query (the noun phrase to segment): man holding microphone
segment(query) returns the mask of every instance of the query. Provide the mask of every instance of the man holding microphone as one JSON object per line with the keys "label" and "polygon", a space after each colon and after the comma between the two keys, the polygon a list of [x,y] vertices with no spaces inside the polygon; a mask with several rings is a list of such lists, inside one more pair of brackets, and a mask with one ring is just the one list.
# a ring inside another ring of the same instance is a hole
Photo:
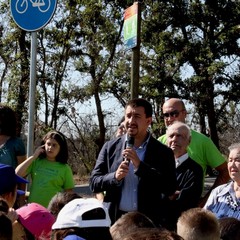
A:
{"label": "man holding microphone", "polygon": [[[105,191],[105,195],[104,202],[109,203],[109,211],[112,221],[112,225],[123,213],[134,211],[138,211],[148,216],[157,226],[161,225],[165,227],[167,221],[168,211],[168,197],[175,192],[176,182],[175,162],[172,150],[152,137],[148,129],[152,121],[152,107],[150,103],[144,99],[138,98],[130,100],[126,105],[125,110],[125,119],[124,123],[127,133],[113,140],[106,142],[101,150],[90,178],[90,188],[94,193]],[[129,136],[134,139],[134,144],[129,144]]]}

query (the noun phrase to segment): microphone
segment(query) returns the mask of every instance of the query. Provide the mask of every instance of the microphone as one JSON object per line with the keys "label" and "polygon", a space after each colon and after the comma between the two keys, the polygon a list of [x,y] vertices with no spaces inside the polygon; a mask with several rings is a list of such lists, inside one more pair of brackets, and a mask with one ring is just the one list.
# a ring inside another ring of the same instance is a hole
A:
{"label": "microphone", "polygon": [[[126,144],[126,149],[133,148],[134,144],[134,137],[133,136],[129,136],[128,134]],[[130,160],[126,158],[124,158],[124,161],[128,162],[126,163],[129,164],[130,162]]]}
{"label": "microphone", "polygon": [[127,137],[126,148],[133,148],[134,144],[134,138],[135,137],[131,136],[128,135]]}

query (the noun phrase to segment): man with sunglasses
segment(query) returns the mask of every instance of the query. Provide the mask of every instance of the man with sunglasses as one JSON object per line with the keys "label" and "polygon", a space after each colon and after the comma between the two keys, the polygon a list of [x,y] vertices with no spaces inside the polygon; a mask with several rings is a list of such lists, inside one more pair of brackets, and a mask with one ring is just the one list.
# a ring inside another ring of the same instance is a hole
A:
{"label": "man with sunglasses", "polygon": [[[211,188],[208,192],[201,200],[199,204],[200,207],[204,206],[205,203],[212,189],[222,184],[226,183],[230,178],[227,169],[227,162],[214,144],[211,139],[204,135],[196,131],[191,129],[191,136],[192,136],[190,145],[188,147],[188,156],[202,166],[205,176],[206,174],[207,167],[213,168],[219,172],[214,183]],[[187,115],[187,112],[184,104],[181,99],[174,98],[170,98],[163,104],[162,109],[164,120],[166,127],[170,126],[175,121],[180,121],[184,123]],[[167,142],[166,134],[157,139],[166,145]]]}

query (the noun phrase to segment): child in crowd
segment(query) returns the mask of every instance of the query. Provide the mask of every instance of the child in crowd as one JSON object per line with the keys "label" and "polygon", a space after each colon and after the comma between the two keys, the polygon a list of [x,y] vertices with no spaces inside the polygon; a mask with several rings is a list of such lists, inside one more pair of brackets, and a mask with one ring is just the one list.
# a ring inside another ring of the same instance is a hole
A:
{"label": "child in crowd", "polygon": [[145,215],[141,213],[136,211],[137,212],[130,212],[126,213],[119,218],[110,228],[110,232],[113,240],[122,240],[124,236],[129,233],[137,230],[143,228],[154,228],[156,227],[152,221]]}
{"label": "child in crowd", "polygon": [[140,228],[127,234],[121,239],[124,240],[184,240],[183,238],[176,233],[163,228]]}
{"label": "child in crowd", "polygon": [[73,175],[70,167],[67,163],[68,159],[68,149],[66,140],[63,134],[57,131],[50,131],[43,138],[41,146],[37,148],[35,152],[32,156],[27,159],[16,168],[16,173],[21,176],[25,177],[29,175],[31,176],[32,182],[28,201],[38,203],[47,208],[51,199],[57,192],[66,191],[70,191],[74,188],[74,184]]}
{"label": "child in crowd", "polygon": [[218,220],[214,214],[210,211],[200,208],[192,208],[183,212],[179,218],[177,224],[177,234],[181,236],[184,240],[220,240],[220,230]]}
{"label": "child in crowd", "polygon": [[[0,197],[0,239],[3,240],[8,240],[12,239],[13,233],[12,224],[12,220],[15,221],[17,217],[12,218],[12,212],[9,212],[9,207],[7,201]],[[15,214],[15,211],[14,212]]]}
{"label": "child in crowd", "polygon": [[55,221],[55,217],[44,207],[39,204],[35,203],[30,203],[26,205],[16,210],[16,211],[18,215],[18,220],[13,223],[13,240],[25,239],[30,240],[49,240],[51,236],[51,228],[53,224]]}
{"label": "child in crowd", "polygon": [[0,211],[0,239],[3,240],[11,240],[12,238],[13,233],[12,224],[11,220],[10,220],[5,212]]}
{"label": "child in crowd", "polygon": [[239,240],[240,238],[240,220],[232,217],[226,217],[224,218],[218,219],[220,227],[221,239],[222,240]]}
{"label": "child in crowd", "polygon": [[111,223],[107,208],[103,204],[102,202],[94,198],[79,198],[71,201],[64,206],[60,211],[55,222],[52,227],[52,240],[68,240],[72,239],[100,240],[112,240],[109,230]]}
{"label": "child in crowd", "polygon": [[12,166],[3,164],[0,163],[0,197],[4,199],[7,203],[9,208],[9,211],[14,211],[13,207],[15,203],[17,195],[21,195],[25,194],[25,192],[17,189],[17,185],[20,183],[27,183],[29,182],[25,179],[17,175],[16,174],[14,169]]}
{"label": "child in crowd", "polygon": [[50,201],[48,206],[48,210],[56,217],[61,209],[69,202],[73,200],[78,198],[82,198],[78,193],[72,192],[58,192],[57,194],[53,196],[53,197]]}

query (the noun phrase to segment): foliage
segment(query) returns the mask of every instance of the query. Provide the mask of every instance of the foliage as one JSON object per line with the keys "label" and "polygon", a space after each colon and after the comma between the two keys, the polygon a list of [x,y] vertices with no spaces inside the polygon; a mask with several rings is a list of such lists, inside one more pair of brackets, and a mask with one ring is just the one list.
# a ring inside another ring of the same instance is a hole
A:
{"label": "foliage", "polygon": [[[37,51],[37,60],[36,113],[35,117],[36,125],[36,138],[52,128],[63,131],[68,137],[71,156],[71,165],[76,173],[89,173],[94,164],[95,159],[103,143],[111,137],[118,120],[113,121],[117,115],[117,110],[112,112],[108,109],[104,110],[102,100],[112,95],[123,109],[130,96],[130,77],[132,56],[131,50],[125,51],[123,44],[123,15],[126,8],[132,5],[133,1],[125,0],[120,1],[106,0],[59,0],[56,12],[50,23],[37,33],[38,46]],[[141,29],[140,80],[139,96],[147,99],[152,103],[154,110],[154,122],[152,126],[153,133],[157,137],[165,132],[163,121],[161,117],[161,106],[166,98],[175,97],[181,98],[191,106],[189,110],[189,123],[205,134],[209,134],[215,143],[219,144],[218,133],[221,141],[219,146],[223,148],[224,134],[230,135],[234,128],[238,128],[240,91],[239,70],[239,62],[240,4],[233,0],[219,0],[215,1],[207,0],[179,0],[161,1],[145,0],[140,2],[142,13]],[[19,120],[22,124],[22,130],[26,128],[28,108],[30,51],[31,34],[19,29],[13,21],[10,14],[8,1],[4,0],[0,2],[0,67],[1,71],[0,80],[0,101],[7,102],[16,109]],[[93,98],[95,110],[83,116],[79,113],[81,108],[88,105]],[[237,136],[231,140],[237,140]]]}
{"label": "foliage", "polygon": [[[146,25],[143,25],[143,38],[144,50],[146,47],[148,59],[144,63],[152,68],[146,67],[146,75],[143,79],[144,90],[147,89],[142,96],[149,96],[151,91],[154,95],[157,95],[160,103],[164,97],[179,97],[193,103],[198,113],[201,132],[207,133],[207,126],[214,142],[218,145],[217,126],[220,122],[224,114],[224,110],[230,101],[240,101],[234,97],[239,88],[239,27],[240,21],[238,16],[240,8],[238,1],[213,1],[194,1],[155,1],[151,7],[147,6],[147,1],[145,1],[146,6],[146,10],[143,14]],[[194,71],[183,80],[181,70],[186,65]]]}

